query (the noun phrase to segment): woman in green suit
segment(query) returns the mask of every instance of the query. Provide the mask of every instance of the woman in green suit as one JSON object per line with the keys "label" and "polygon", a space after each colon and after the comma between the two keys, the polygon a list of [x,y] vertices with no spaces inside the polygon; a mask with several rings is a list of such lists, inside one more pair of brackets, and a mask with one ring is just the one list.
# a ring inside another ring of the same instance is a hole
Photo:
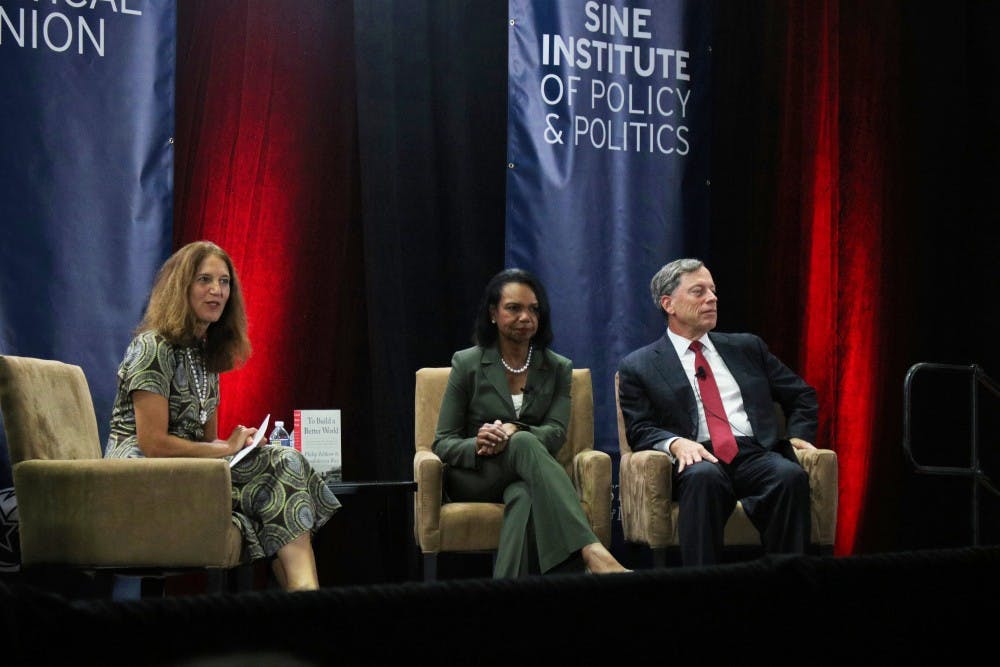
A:
{"label": "woman in green suit", "polygon": [[595,573],[626,571],[599,541],[591,529],[570,480],[554,456],[564,444],[569,417],[572,362],[547,348],[552,339],[549,306],[543,286],[532,273],[510,268],[495,275],[487,285],[477,317],[474,335],[475,346],[455,353],[435,435],[434,452],[446,463],[445,488],[450,501],[504,502],[505,506],[494,577],[504,578],[556,571],[572,571],[577,565]]}

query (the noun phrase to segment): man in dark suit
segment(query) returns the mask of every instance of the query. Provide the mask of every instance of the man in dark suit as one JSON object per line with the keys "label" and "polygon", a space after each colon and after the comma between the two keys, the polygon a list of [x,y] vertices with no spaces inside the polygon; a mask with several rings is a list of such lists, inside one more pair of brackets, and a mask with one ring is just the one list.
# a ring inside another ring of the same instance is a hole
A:
{"label": "man in dark suit", "polygon": [[[720,560],[725,523],[739,499],[749,519],[760,532],[767,553],[803,553],[810,535],[809,477],[798,463],[792,448],[813,448],[818,410],[815,390],[769,352],[763,340],[751,334],[708,333],[716,327],[718,298],[711,274],[699,259],[678,259],[662,267],[651,280],[652,298],[667,320],[667,332],[659,340],[627,355],[619,366],[619,394],[628,442],[633,451],[655,449],[666,453],[674,464],[674,492],[681,507],[677,525],[683,565],[713,564]],[[786,416],[788,439],[781,439],[773,402],[779,402]]]}

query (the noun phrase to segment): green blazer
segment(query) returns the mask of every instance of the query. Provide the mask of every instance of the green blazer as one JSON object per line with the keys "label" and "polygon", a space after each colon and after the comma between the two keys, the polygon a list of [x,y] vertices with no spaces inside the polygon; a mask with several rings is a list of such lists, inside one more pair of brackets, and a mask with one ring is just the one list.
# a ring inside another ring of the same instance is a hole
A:
{"label": "green blazer", "polygon": [[457,468],[476,469],[481,457],[476,456],[475,437],[482,424],[496,420],[513,423],[536,436],[554,457],[565,441],[571,403],[572,361],[547,349],[535,352],[529,367],[524,399],[520,417],[516,417],[507,381],[497,347],[483,348],[476,346],[456,352],[453,356],[451,372],[443,398],[432,450],[447,464]]}

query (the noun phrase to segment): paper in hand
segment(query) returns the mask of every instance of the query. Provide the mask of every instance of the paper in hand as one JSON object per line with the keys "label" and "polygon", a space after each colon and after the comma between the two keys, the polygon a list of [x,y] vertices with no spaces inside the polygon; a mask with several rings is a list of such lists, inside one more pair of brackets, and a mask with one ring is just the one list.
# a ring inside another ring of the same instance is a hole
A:
{"label": "paper in hand", "polygon": [[264,419],[254,436],[253,441],[248,445],[239,451],[230,461],[230,468],[234,466],[241,460],[251,451],[258,446],[265,434],[270,417],[269,413]]}

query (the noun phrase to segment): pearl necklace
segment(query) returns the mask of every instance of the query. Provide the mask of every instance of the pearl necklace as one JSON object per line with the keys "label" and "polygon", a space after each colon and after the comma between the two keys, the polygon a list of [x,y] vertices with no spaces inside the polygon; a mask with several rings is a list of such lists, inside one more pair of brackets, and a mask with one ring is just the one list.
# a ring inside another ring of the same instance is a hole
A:
{"label": "pearl necklace", "polygon": [[199,420],[201,424],[205,424],[209,418],[205,409],[205,405],[208,397],[208,381],[207,372],[204,366],[204,361],[201,354],[197,355],[200,363],[196,364],[190,348],[186,348],[186,353],[194,382],[194,386],[199,400]]}
{"label": "pearl necklace", "polygon": [[516,375],[522,374],[528,370],[531,360],[533,349],[533,345],[529,345],[529,349],[525,363],[521,368],[517,369],[512,368],[504,359],[501,353],[500,360],[503,367],[509,372]]}

